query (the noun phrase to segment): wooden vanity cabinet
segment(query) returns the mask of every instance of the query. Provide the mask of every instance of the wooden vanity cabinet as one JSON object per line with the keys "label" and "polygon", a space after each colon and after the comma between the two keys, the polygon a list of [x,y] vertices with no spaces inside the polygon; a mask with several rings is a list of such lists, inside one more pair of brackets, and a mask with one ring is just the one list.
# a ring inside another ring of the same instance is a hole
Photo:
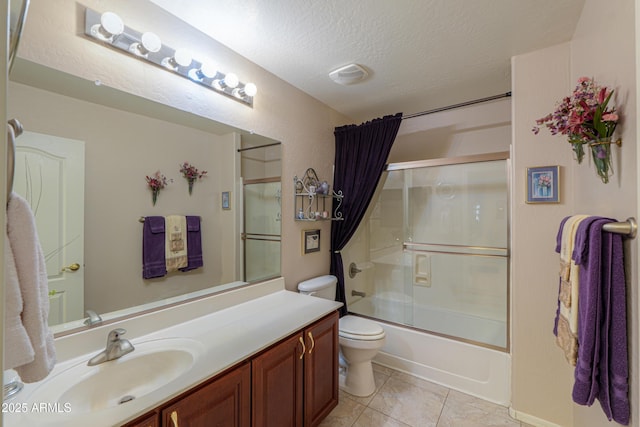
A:
{"label": "wooden vanity cabinet", "polygon": [[338,313],[334,312],[295,334],[288,337],[249,360],[205,384],[189,391],[143,416],[125,425],[127,427],[316,427],[338,403]]}
{"label": "wooden vanity cabinet", "polygon": [[171,427],[251,427],[250,417],[251,411],[251,370],[249,362],[245,364],[224,375],[220,378],[187,395],[176,402],[165,407],[161,413],[162,426]]}
{"label": "wooden vanity cabinet", "polygon": [[271,348],[252,360],[253,427],[306,427],[317,426],[338,403],[338,313],[335,312]]}

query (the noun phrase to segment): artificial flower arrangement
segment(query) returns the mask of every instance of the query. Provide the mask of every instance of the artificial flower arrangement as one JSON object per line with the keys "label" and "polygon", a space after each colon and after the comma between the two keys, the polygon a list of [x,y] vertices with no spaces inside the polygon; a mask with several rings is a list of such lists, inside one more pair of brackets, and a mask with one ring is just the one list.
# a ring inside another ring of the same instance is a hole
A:
{"label": "artificial flower arrangement", "polygon": [[187,179],[188,183],[189,194],[192,194],[193,185],[195,181],[202,178],[208,172],[204,170],[200,171],[195,167],[188,162],[184,162],[181,166],[180,171],[185,179]]}
{"label": "artificial flower arrangement", "polygon": [[[560,134],[567,135],[568,141],[572,146],[577,162],[582,163],[586,143],[589,147],[596,170],[603,183],[607,183],[613,171],[611,163],[611,146],[613,135],[619,120],[615,108],[608,105],[614,91],[609,89],[605,86],[598,86],[593,78],[581,77],[571,96],[566,97],[558,104],[553,112],[537,120],[532,130],[537,135],[541,125],[547,127],[552,135]],[[619,139],[613,143],[620,145],[622,141]]]}
{"label": "artificial flower arrangement", "polygon": [[146,181],[148,186],[152,191],[152,202],[155,207],[160,190],[164,189],[168,184],[169,182],[173,182],[173,180],[168,180],[164,175],[159,172],[161,171],[157,171],[151,176],[146,176]]}

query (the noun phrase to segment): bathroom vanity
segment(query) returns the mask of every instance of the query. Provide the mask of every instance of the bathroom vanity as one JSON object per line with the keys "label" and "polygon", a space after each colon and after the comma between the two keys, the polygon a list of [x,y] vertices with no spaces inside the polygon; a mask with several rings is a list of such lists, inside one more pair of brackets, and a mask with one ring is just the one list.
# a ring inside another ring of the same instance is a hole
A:
{"label": "bathroom vanity", "polygon": [[209,426],[226,425],[242,427],[317,426],[338,403],[338,313],[334,311],[322,319],[282,340],[249,360],[243,361],[229,370],[194,388],[126,425],[126,427],[144,427],[205,425]]}
{"label": "bathroom vanity", "polygon": [[[49,377],[38,383],[27,384],[21,393],[12,400],[15,411],[4,414],[4,426],[36,425],[41,426],[181,426],[216,425],[219,420],[224,426],[316,426],[338,403],[338,309],[342,304],[284,290],[284,281],[280,278],[102,326],[56,339],[56,347],[59,361]],[[87,361],[102,350],[108,333],[115,328],[126,328],[126,337],[136,347],[134,351],[118,359],[88,367]]]}

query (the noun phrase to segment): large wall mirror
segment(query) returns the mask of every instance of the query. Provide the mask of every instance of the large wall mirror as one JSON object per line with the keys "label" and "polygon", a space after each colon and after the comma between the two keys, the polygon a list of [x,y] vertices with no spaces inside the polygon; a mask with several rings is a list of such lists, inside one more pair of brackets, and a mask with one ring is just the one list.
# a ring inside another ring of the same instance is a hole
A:
{"label": "large wall mirror", "polygon": [[[11,71],[8,94],[8,114],[22,123],[25,133],[17,139],[15,191],[29,201],[34,212],[47,264],[51,304],[50,323],[58,334],[83,327],[87,309],[96,312],[105,320],[131,314],[280,275],[280,195],[281,147],[279,142],[156,103],[17,58]],[[142,233],[144,216],[196,215],[201,217],[203,267],[187,272],[175,272],[159,278],[144,280],[142,274]],[[154,206],[145,177],[159,171],[171,182],[160,193]],[[185,161],[208,173],[196,182],[191,193],[179,168]]]}

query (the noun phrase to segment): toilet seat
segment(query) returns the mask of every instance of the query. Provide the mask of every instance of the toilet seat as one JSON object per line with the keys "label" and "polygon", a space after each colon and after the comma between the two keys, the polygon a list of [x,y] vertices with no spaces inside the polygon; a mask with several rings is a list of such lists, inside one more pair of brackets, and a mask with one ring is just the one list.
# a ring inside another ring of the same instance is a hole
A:
{"label": "toilet seat", "polygon": [[339,319],[339,337],[355,340],[368,341],[374,341],[383,339],[385,335],[384,329],[377,323],[357,316],[348,315]]}

